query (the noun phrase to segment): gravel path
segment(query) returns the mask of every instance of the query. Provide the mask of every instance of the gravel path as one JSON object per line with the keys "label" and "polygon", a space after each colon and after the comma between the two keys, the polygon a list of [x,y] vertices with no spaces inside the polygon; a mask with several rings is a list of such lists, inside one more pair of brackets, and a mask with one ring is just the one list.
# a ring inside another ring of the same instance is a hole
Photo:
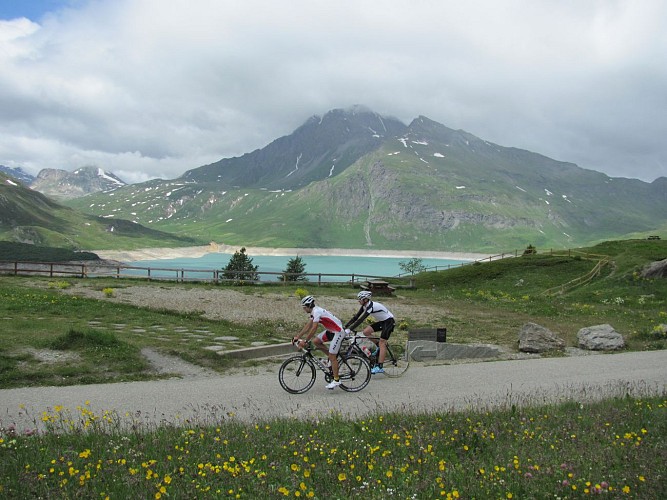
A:
{"label": "gravel path", "polygon": [[65,387],[48,387],[0,390],[0,428],[15,425],[18,430],[43,428],[42,413],[54,415],[56,406],[64,407],[57,412],[61,417],[70,411],[75,422],[82,410],[99,415],[116,413],[124,425],[154,426],[163,423],[188,426],[231,419],[252,422],[278,417],[314,419],[336,412],[344,416],[357,418],[380,411],[441,411],[480,408],[484,409],[539,404],[568,400],[584,402],[606,397],[630,395],[640,397],[656,394],[667,394],[667,350],[591,356],[504,361],[451,365],[422,365],[415,362],[401,378],[393,379],[378,376],[360,393],[326,390],[321,375],[310,391],[302,395],[290,395],[282,390],[277,380],[277,365],[260,368],[255,374],[239,374],[227,376]]}

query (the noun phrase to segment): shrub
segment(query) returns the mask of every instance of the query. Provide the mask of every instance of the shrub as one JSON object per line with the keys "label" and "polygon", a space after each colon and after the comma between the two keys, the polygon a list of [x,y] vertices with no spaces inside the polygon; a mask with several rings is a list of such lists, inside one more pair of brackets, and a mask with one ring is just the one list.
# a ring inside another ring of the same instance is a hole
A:
{"label": "shrub", "polygon": [[536,254],[537,252],[536,247],[531,244],[529,244],[525,250],[524,249],[523,255],[527,255]]}

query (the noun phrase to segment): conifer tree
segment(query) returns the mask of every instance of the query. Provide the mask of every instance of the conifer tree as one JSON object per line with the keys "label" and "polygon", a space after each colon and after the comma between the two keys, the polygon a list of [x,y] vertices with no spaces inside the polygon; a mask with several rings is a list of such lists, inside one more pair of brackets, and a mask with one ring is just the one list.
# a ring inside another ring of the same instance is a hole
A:
{"label": "conifer tree", "polygon": [[281,277],[283,281],[308,281],[307,277],[303,275],[306,265],[302,258],[297,255],[296,257],[292,258],[288,261],[286,266]]}
{"label": "conifer tree", "polygon": [[258,270],[258,266],[252,264],[253,259],[246,254],[246,249],[244,246],[232,256],[227,264],[223,269],[225,278],[240,281],[255,281],[259,279]]}

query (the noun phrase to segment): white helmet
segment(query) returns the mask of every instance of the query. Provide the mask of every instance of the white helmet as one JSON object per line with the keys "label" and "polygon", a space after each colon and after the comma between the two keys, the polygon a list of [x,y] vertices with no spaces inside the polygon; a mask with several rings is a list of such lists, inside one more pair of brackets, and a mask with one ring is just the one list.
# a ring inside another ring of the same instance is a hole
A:
{"label": "white helmet", "polygon": [[313,307],[315,304],[315,300],[313,296],[309,295],[306,295],[301,301],[301,305],[307,307]]}
{"label": "white helmet", "polygon": [[369,301],[372,295],[371,291],[363,290],[359,292],[357,296],[358,300],[369,299]]}

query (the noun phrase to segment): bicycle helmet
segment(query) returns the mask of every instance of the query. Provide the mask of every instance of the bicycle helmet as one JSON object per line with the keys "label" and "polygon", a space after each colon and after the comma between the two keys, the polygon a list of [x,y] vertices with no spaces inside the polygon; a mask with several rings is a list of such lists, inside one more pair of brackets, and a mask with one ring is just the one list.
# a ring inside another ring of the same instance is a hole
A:
{"label": "bicycle helmet", "polygon": [[315,304],[315,300],[313,296],[309,295],[304,297],[301,301],[301,305],[307,307],[313,307]]}
{"label": "bicycle helmet", "polygon": [[368,299],[369,301],[371,298],[372,294],[371,292],[366,290],[363,290],[359,292],[357,296],[358,300]]}

